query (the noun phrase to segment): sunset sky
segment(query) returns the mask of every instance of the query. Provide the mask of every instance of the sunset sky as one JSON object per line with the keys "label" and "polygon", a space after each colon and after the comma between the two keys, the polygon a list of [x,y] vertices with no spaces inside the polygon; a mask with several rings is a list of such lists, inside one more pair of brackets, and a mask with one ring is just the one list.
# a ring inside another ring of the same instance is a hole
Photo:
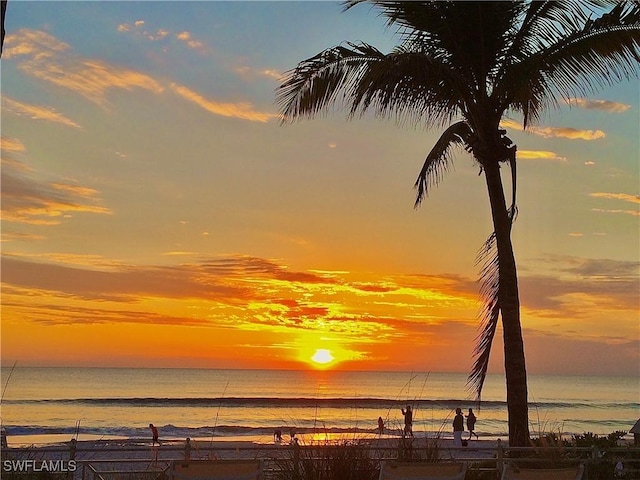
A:
{"label": "sunset sky", "polygon": [[[2,60],[2,365],[51,365],[270,368],[310,368],[317,366],[357,370],[469,371],[479,312],[476,253],[492,230],[484,180],[464,150],[456,155],[456,167],[416,210],[413,185],[425,157],[441,132],[373,118],[347,120],[339,109],[312,120],[281,126],[274,94],[284,72],[323,49],[347,41],[365,41],[386,52],[400,40],[366,4],[343,13],[339,3],[324,2],[9,2]],[[597,91],[551,112],[526,133],[517,115],[503,122],[519,150],[519,215],[512,231],[520,279],[522,319],[528,368],[530,373],[640,375],[640,91],[638,79]],[[496,338],[491,371],[502,372],[501,338]]]}

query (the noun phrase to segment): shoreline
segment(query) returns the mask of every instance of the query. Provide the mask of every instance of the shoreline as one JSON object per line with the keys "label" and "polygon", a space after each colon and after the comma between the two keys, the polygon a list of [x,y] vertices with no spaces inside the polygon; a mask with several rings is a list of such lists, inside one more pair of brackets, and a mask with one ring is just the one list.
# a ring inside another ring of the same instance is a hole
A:
{"label": "shoreline", "polygon": [[[75,437],[78,450],[82,449],[88,446],[118,446],[151,448],[151,442],[149,438],[136,438],[115,435],[109,436],[93,434],[80,434],[71,437],[65,433],[57,434],[43,434],[11,435],[7,436],[8,447],[16,449],[31,448],[39,448],[43,449],[52,448],[62,449],[69,448],[71,440]],[[300,446],[317,446],[343,444],[356,444],[383,445],[392,444],[396,447],[403,438],[398,435],[384,435],[370,434],[319,433],[315,434],[301,434],[295,435]],[[279,442],[267,435],[238,435],[233,436],[195,437],[190,438],[191,444],[202,448],[216,447],[235,448],[239,446],[264,447],[285,447],[291,445],[288,434]],[[453,435],[436,436],[422,435],[416,435],[412,438],[415,445],[438,439],[441,445],[453,444]],[[480,439],[473,439],[469,442],[469,446],[478,444],[487,445],[496,444],[503,436],[480,436]],[[161,446],[176,448],[183,446],[186,438],[160,438]]]}

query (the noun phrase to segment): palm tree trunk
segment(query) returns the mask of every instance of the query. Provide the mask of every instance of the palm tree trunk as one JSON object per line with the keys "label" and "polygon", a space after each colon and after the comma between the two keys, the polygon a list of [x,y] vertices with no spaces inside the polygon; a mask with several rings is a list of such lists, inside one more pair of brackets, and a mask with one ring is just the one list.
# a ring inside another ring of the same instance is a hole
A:
{"label": "palm tree trunk", "polygon": [[498,162],[485,162],[484,169],[490,201],[498,254],[499,270],[499,286],[498,299],[502,317],[508,416],[509,436],[509,446],[529,446],[527,383],[524,348],[520,318],[517,272],[511,237],[511,221],[507,210],[505,198]]}

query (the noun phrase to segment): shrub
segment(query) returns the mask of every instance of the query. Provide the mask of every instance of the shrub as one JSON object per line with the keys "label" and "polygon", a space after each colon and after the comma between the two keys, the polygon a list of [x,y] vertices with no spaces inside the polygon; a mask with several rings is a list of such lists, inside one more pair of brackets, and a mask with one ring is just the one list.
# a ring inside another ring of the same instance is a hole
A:
{"label": "shrub", "polygon": [[306,447],[294,445],[285,457],[273,459],[277,469],[273,476],[274,480],[377,480],[379,473],[379,468],[376,461],[371,458],[369,447],[361,444],[349,442],[339,442],[341,443]]}

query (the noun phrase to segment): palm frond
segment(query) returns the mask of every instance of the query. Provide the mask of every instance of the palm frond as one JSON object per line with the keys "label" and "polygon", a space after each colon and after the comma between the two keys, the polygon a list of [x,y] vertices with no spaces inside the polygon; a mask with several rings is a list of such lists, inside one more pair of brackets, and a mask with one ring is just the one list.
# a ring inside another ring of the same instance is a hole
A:
{"label": "palm frond", "polygon": [[504,69],[504,76],[497,80],[496,95],[503,98],[503,108],[509,108],[523,113],[525,127],[531,122],[539,119],[542,111],[549,107],[558,105],[558,99],[567,99],[579,96],[586,96],[605,86],[611,85],[621,80],[638,76],[638,66],[640,62],[640,4],[636,2],[619,2],[608,12],[593,20],[574,7],[570,9],[571,15],[566,10],[561,13],[558,6],[550,7],[548,12],[537,19],[536,28],[530,27],[529,36],[521,47],[519,57],[510,59],[515,63]]}
{"label": "palm frond", "polygon": [[[399,34],[405,41],[422,45],[432,57],[438,58],[447,65],[455,66],[456,76],[469,89],[481,92],[486,90],[488,77],[501,56],[524,7],[523,2],[473,2],[427,1],[413,2],[409,1],[369,0],[371,4],[387,19],[388,26],[397,25]],[[364,1],[354,0],[346,2],[346,10]]]}
{"label": "palm frond", "polygon": [[370,63],[379,62],[385,55],[366,43],[357,44],[347,43],[327,49],[312,57],[299,63],[297,67],[285,73],[285,79],[276,91],[276,102],[281,106],[282,122],[290,121],[299,117],[311,117],[338,100],[338,93],[348,91],[350,85],[357,81],[363,69]]}
{"label": "palm frond", "polygon": [[640,4],[636,3],[628,10],[626,2],[621,2],[608,13],[592,21],[587,22],[582,30],[558,42],[542,53],[542,60],[546,65],[545,72],[550,85],[565,99],[582,94],[590,93],[600,87],[611,85],[623,79],[629,79],[638,75],[638,66],[640,62]]}
{"label": "palm frond", "polygon": [[498,323],[500,311],[499,296],[499,264],[495,233],[492,233],[478,252],[476,259],[476,265],[480,266],[480,294],[483,304],[480,314],[480,332],[476,338],[476,344],[474,348],[474,363],[467,380],[467,388],[475,394],[477,399],[480,399],[489,364],[491,349]]}
{"label": "palm frond", "polygon": [[371,62],[361,70],[361,74],[351,91],[351,116],[362,115],[368,110],[374,110],[377,115],[384,117],[395,115],[396,121],[408,120],[416,124],[420,122],[426,127],[444,125],[460,115],[459,105],[461,96],[467,92],[456,73],[449,66],[427,53],[413,50],[417,46],[406,44],[398,47],[375,63]]}
{"label": "palm frond", "polygon": [[404,32],[420,31],[427,32],[433,32],[438,30],[444,26],[443,8],[447,2],[435,1],[434,0],[417,2],[405,1],[383,0],[347,0],[344,4],[344,10],[348,10],[356,5],[363,3],[369,3],[379,10],[382,16],[387,17],[387,26],[397,25]]}
{"label": "palm frond", "polygon": [[461,95],[469,96],[469,90],[465,87],[458,74],[441,61],[427,53],[419,50],[419,46],[407,41],[388,54],[384,54],[368,44],[361,43],[357,44],[348,43],[328,49],[311,58],[299,63],[297,67],[286,74],[285,79],[276,92],[276,102],[281,105],[282,123],[301,117],[312,117],[333,104],[340,103],[349,109],[349,116],[363,115],[370,110],[383,117],[395,116],[400,124],[404,119],[428,127],[445,124],[460,115]]}
{"label": "palm frond", "polygon": [[443,174],[448,168],[450,161],[450,150],[453,145],[464,146],[469,145],[469,140],[473,132],[469,126],[465,121],[460,121],[452,125],[444,131],[432,149],[427,156],[420,172],[414,186],[417,190],[415,205],[416,208],[426,196],[429,188],[438,184],[441,179]]}

